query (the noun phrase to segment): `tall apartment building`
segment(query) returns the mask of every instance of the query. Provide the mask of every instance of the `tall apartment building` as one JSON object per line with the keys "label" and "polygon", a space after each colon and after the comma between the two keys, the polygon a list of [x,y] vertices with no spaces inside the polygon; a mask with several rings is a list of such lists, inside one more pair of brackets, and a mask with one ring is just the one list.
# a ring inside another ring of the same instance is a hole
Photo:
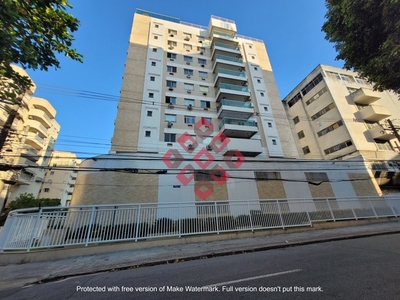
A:
{"label": "tall apartment building", "polygon": [[[0,172],[1,179],[0,184],[1,197],[3,205],[6,198],[8,202],[13,200],[20,194],[27,193],[31,193],[37,196],[41,188],[44,178],[45,170],[40,166],[47,166],[51,154],[54,149],[54,145],[59,133],[60,126],[55,119],[56,111],[52,105],[45,99],[39,98],[32,96],[37,86],[33,85],[23,96],[20,105],[15,105],[3,103],[0,112],[0,126],[5,124],[11,109],[15,109],[17,114],[12,124],[10,132],[1,151],[2,163],[12,165],[23,165],[28,167],[18,170],[12,170]],[[30,76],[21,68],[13,65],[13,68],[25,76]]]}
{"label": "tall apartment building", "polygon": [[44,181],[41,189],[37,198],[61,199],[61,206],[69,206],[71,201],[72,196],[76,181],[78,171],[77,170],[81,162],[74,153],[62,151],[54,151],[51,156],[49,163],[49,169],[45,173]]}
{"label": "tall apartment building", "polygon": [[[377,194],[376,186],[370,182],[362,189],[357,179],[366,182],[370,175],[366,169],[350,167],[354,162],[344,162],[345,167],[355,172],[336,171],[337,167],[330,162],[310,162],[298,160],[299,155],[286,113],[277,89],[268,55],[263,40],[239,35],[234,21],[212,16],[207,27],[184,22],[178,19],[137,9],[135,14],[130,37],[120,99],[110,154],[83,161],[81,167],[95,171],[79,172],[71,205],[100,203],[165,202],[187,202],[205,200],[226,200],[339,196],[352,196]],[[309,181],[318,181],[317,186]]]}
{"label": "tall apartment building", "polygon": [[[372,86],[355,72],[325,65],[319,65],[286,96],[284,100],[299,149],[302,158],[311,159],[341,160],[358,158],[367,162],[367,166],[371,167],[380,184],[396,185],[400,186],[400,182],[398,178],[400,170],[400,142],[396,133],[400,128],[400,105],[398,95],[388,91],[380,92],[373,90]],[[378,179],[382,176],[386,178],[390,172],[391,180]]]}

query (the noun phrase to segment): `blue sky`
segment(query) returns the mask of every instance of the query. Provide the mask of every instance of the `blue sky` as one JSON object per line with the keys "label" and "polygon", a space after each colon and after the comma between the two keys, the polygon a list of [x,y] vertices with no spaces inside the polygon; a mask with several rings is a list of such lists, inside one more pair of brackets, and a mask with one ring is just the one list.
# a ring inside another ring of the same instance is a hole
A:
{"label": "blue sky", "polygon": [[[75,34],[74,48],[84,55],[83,65],[60,55],[61,69],[51,69],[47,72],[27,70],[37,86],[36,96],[48,99],[57,110],[56,119],[62,126],[55,150],[71,151],[84,158],[108,152],[116,118],[119,92],[122,84],[122,78],[128,42],[134,11],[138,8],[179,18],[187,22],[207,26],[211,15],[214,15],[235,20],[239,34],[262,39],[266,45],[281,98],[285,97],[294,87],[320,63],[342,67],[344,62],[335,60],[336,53],[332,45],[325,40],[321,28],[326,10],[323,0],[304,0],[300,1],[288,0],[255,0],[250,2],[234,0],[228,1],[212,0],[193,1],[171,0],[167,1],[155,0],[101,0],[69,0],[73,7],[71,13],[81,21],[81,26]],[[83,97],[84,93],[90,97]]]}

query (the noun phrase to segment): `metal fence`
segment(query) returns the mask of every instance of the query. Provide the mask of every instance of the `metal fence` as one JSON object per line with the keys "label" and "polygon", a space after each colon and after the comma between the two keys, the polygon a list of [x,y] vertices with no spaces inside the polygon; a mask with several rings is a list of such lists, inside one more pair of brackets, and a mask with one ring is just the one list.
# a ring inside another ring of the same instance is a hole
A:
{"label": "metal fence", "polygon": [[11,212],[0,234],[0,251],[15,250],[27,250],[93,244],[123,241],[136,241],[148,239],[167,237],[179,237],[187,235],[212,234],[218,234],[224,232],[249,231],[300,226],[311,226],[313,222],[317,222],[386,217],[398,217],[400,213],[400,198],[369,197],[367,198],[341,199],[337,198],[317,199],[256,200],[182,203],[169,203],[106,205],[62,207],[46,207],[38,209],[24,209]]}

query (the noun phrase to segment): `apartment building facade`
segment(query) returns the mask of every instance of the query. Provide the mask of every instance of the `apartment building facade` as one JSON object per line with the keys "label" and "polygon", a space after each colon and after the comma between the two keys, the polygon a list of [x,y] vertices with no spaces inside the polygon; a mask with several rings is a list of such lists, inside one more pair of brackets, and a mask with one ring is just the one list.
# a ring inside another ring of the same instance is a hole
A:
{"label": "apartment building facade", "polygon": [[[286,113],[277,89],[268,55],[263,40],[239,35],[234,21],[211,15],[208,27],[184,22],[176,18],[137,9],[134,16],[120,98],[110,153],[86,160],[80,165],[85,169],[103,170],[79,172],[76,186],[71,204],[121,203],[144,202],[154,203],[211,200],[224,200],[337,196],[345,197],[343,191],[348,190],[352,196],[377,194],[376,188],[372,182],[364,189],[354,185],[357,179],[365,181],[371,176],[365,168],[356,168],[356,173],[337,171],[331,162],[321,161],[317,164],[299,160],[299,155]],[[329,177],[333,179],[336,183],[329,183]]]}
{"label": "apartment building facade", "polygon": [[44,181],[39,193],[38,198],[60,199],[61,206],[69,206],[71,202],[72,196],[76,181],[79,166],[81,162],[74,153],[63,151],[54,151],[51,155],[49,163],[49,168],[45,171]]}
{"label": "apartment building facade", "polygon": [[[55,119],[56,111],[49,101],[45,99],[32,96],[37,86],[33,85],[22,97],[19,105],[8,104],[4,103],[0,113],[0,125],[4,125],[12,109],[16,110],[17,114],[11,126],[11,129],[1,150],[2,162],[9,165],[26,166],[22,169],[7,170],[1,173],[1,178],[0,185],[2,204],[6,201],[10,202],[23,193],[31,193],[37,197],[44,181],[45,169],[41,167],[47,166],[61,127]],[[13,65],[13,68],[23,75],[30,77],[22,68]]]}
{"label": "apartment building facade", "polygon": [[307,159],[341,160],[352,159],[359,159],[366,162],[367,167],[372,169],[377,178],[391,176],[390,180],[376,179],[381,183],[395,186],[399,184],[398,175],[400,164],[400,141],[396,136],[400,123],[400,106],[398,95],[388,91],[374,91],[371,85],[354,72],[326,65],[319,65],[283,99],[285,104],[301,157]]}

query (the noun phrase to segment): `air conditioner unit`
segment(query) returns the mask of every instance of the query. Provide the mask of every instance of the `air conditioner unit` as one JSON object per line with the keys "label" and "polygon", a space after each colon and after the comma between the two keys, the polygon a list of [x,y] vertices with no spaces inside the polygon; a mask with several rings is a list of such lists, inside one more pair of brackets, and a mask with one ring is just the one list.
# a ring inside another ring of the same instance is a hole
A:
{"label": "air conditioner unit", "polygon": [[204,53],[205,52],[201,51],[200,54],[203,55]]}
{"label": "air conditioner unit", "polygon": [[205,65],[201,65],[201,67],[205,67]]}
{"label": "air conditioner unit", "polygon": [[190,78],[192,77],[188,75],[185,77]]}
{"label": "air conditioner unit", "polygon": [[203,93],[204,96],[208,95],[206,94],[208,93]]}
{"label": "air conditioner unit", "polygon": [[170,34],[170,37],[174,37],[174,35],[172,34]]}
{"label": "air conditioner unit", "polygon": [[192,90],[187,90],[187,94],[188,92],[190,95],[191,91]]}
{"label": "air conditioner unit", "polygon": [[169,88],[169,91],[173,91],[174,89],[173,88]]}
{"label": "air conditioner unit", "polygon": [[173,49],[175,48],[172,46],[171,45],[168,49],[172,50]]}
{"label": "air conditioner unit", "polygon": [[193,148],[193,144],[188,144],[187,147],[188,149],[192,150]]}
{"label": "air conditioner unit", "polygon": [[170,128],[174,125],[173,124],[172,122],[168,122],[167,127]]}
{"label": "air conditioner unit", "polygon": [[190,65],[190,62],[186,62],[187,65]]}
{"label": "air conditioner unit", "polygon": [[170,103],[168,104],[168,108],[173,109],[174,107],[174,105]]}
{"label": "air conditioner unit", "polygon": [[206,146],[206,148],[209,152],[210,151],[214,148],[211,147],[213,146],[209,144],[209,145]]}
{"label": "air conditioner unit", "polygon": [[168,73],[171,75],[174,75],[174,73],[172,72]]}
{"label": "air conditioner unit", "polygon": [[185,39],[183,40],[189,41],[190,39],[191,38],[187,36],[183,38]]}
{"label": "air conditioner unit", "polygon": [[201,40],[197,41],[200,43],[203,43],[203,41]]}
{"label": "air conditioner unit", "polygon": [[170,61],[174,61],[174,59],[170,58]]}
{"label": "air conditioner unit", "polygon": [[205,81],[206,79],[202,77],[201,79]]}
{"label": "air conditioner unit", "polygon": [[189,104],[187,107],[188,110],[192,110],[192,104]]}

